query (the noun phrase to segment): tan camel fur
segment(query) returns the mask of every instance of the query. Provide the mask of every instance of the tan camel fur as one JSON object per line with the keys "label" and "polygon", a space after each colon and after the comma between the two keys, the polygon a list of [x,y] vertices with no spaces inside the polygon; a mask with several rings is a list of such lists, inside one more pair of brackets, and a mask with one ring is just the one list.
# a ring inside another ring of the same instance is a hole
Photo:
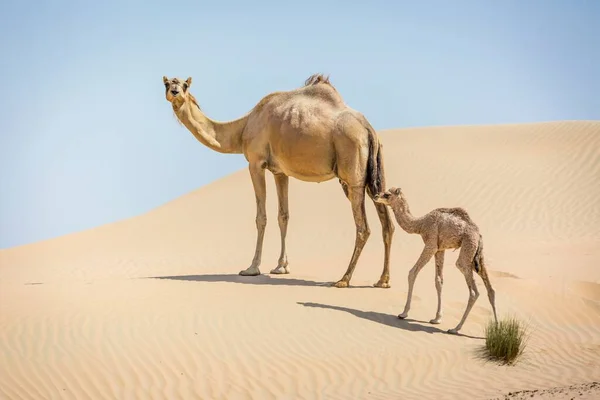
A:
{"label": "tan camel fur", "polygon": [[491,285],[487,272],[484,259],[482,237],[479,232],[479,228],[471,219],[466,211],[461,208],[439,208],[432,211],[419,218],[413,217],[403,193],[400,188],[392,188],[373,197],[374,201],[391,207],[401,228],[408,233],[421,235],[425,245],[421,254],[413,268],[408,273],[408,293],[404,311],[398,317],[402,319],[406,318],[410,309],[414,283],[419,272],[435,254],[435,264],[436,268],[435,283],[438,299],[436,317],[429,322],[438,325],[442,319],[441,296],[443,281],[443,267],[445,250],[461,248],[456,264],[457,268],[464,274],[469,291],[469,299],[464,315],[456,327],[447,332],[455,334],[460,330],[479,295],[473,276],[473,269],[477,272],[484,282],[496,322],[495,292]]}
{"label": "tan camel fur", "polygon": [[[348,286],[359,257],[370,233],[365,213],[365,190],[372,199],[375,194],[385,190],[385,182],[382,146],[373,128],[363,115],[347,106],[327,77],[316,73],[307,79],[304,86],[290,91],[273,92],[262,98],[249,113],[238,119],[227,122],[214,121],[206,116],[189,90],[192,81],[191,77],[186,80],[163,78],[166,98],[171,104],[176,117],[202,144],[221,153],[243,153],[249,164],[249,171],[255,194],[257,211],[256,215],[257,237],[254,257],[250,266],[239,274],[249,276],[259,275],[264,234],[267,221],[266,208],[265,170],[269,170],[274,176],[279,203],[278,218],[281,240],[281,250],[277,267],[270,272],[274,274],[289,273],[286,245],[286,236],[289,216],[288,207],[288,181],[290,177],[309,182],[323,182],[337,177],[347,197],[350,201],[356,228],[356,236],[354,250],[345,274],[334,286],[341,288]],[[384,245],[384,265],[381,277],[374,287],[389,288],[389,261],[394,225],[386,205],[374,203],[382,226]]]}

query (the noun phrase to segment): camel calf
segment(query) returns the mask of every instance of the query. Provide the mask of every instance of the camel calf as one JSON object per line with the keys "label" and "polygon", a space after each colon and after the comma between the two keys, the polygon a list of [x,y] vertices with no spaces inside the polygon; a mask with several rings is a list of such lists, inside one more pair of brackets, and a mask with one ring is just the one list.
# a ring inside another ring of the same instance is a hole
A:
{"label": "camel calf", "polygon": [[478,226],[472,221],[466,211],[461,208],[439,208],[432,211],[419,218],[415,218],[411,213],[407,202],[400,188],[392,188],[373,197],[374,201],[391,207],[401,228],[408,233],[421,235],[425,245],[421,255],[408,275],[408,293],[404,311],[398,317],[402,319],[406,318],[410,309],[414,283],[418,274],[435,254],[436,275],[435,279],[438,301],[436,316],[430,323],[439,324],[442,318],[441,303],[441,294],[443,282],[443,267],[445,250],[461,248],[456,265],[465,277],[469,292],[469,299],[463,317],[455,328],[447,331],[455,335],[462,327],[479,294],[473,278],[473,269],[477,272],[484,282],[496,322],[495,292],[491,285],[486,269],[484,259],[482,237],[479,232]]}

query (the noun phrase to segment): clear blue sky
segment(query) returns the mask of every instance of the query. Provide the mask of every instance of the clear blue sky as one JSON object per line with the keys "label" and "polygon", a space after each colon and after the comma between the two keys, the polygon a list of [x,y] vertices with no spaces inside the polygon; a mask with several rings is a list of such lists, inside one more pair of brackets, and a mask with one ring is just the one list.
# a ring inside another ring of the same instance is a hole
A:
{"label": "clear blue sky", "polygon": [[600,119],[600,0],[412,1],[180,1],[111,1],[44,1],[32,2],[3,1],[0,5],[0,70],[2,79],[0,103],[0,249],[41,240],[138,215],[245,166],[243,155],[220,155],[202,146],[175,120],[163,93],[162,76],[194,77],[193,91],[207,115],[221,121],[238,117],[247,112],[263,96],[272,91],[296,88],[313,72],[327,72],[349,105],[364,113],[376,129],[437,125],[506,123],[571,119]]}

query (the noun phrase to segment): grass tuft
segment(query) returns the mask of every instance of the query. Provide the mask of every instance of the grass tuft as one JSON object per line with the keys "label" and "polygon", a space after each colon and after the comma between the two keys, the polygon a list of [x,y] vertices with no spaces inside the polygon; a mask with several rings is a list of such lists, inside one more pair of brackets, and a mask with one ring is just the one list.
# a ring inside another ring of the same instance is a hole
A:
{"label": "grass tuft", "polygon": [[485,345],[489,358],[499,361],[505,364],[514,364],[522,354],[526,346],[527,336],[527,329],[524,323],[515,317],[510,317],[500,320],[497,324],[492,319],[485,328]]}

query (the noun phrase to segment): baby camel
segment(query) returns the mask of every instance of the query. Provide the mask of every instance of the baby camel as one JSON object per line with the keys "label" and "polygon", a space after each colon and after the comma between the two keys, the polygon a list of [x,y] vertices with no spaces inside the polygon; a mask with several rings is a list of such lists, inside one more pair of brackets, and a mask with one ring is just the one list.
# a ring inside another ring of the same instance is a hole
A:
{"label": "baby camel", "polygon": [[491,285],[486,269],[484,259],[482,237],[477,226],[471,219],[465,210],[461,208],[438,208],[419,218],[415,218],[411,213],[407,202],[400,188],[392,188],[375,196],[373,201],[390,206],[400,227],[409,234],[419,234],[423,239],[425,246],[418,260],[408,275],[408,293],[404,311],[398,317],[402,319],[406,318],[410,309],[414,283],[418,274],[435,254],[436,275],[435,280],[438,302],[436,316],[430,323],[439,324],[442,318],[441,303],[441,294],[443,282],[443,268],[445,249],[461,249],[456,264],[457,268],[464,274],[469,291],[469,300],[462,319],[454,329],[449,329],[448,333],[456,334],[462,327],[468,315],[479,295],[473,276],[473,268],[482,279],[486,288],[496,323],[495,292]]}

